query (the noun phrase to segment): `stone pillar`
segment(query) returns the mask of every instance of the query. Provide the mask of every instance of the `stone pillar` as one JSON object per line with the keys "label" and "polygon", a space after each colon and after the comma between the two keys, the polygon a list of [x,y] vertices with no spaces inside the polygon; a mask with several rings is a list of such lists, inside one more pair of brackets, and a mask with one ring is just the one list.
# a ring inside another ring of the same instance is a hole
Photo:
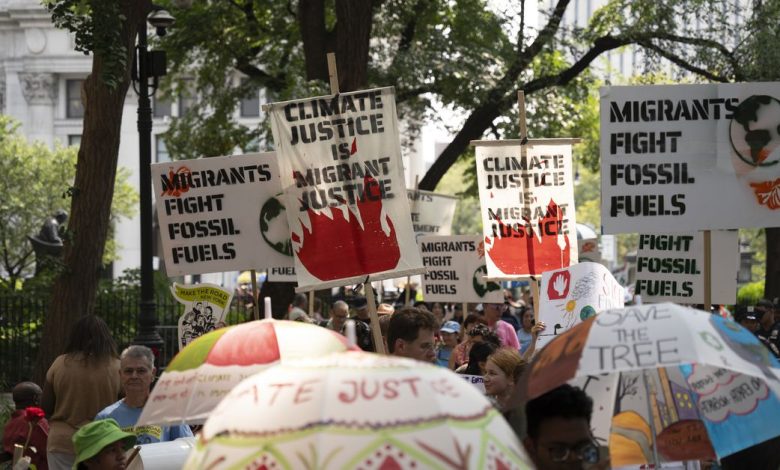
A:
{"label": "stone pillar", "polygon": [[50,146],[53,146],[54,130],[54,119],[56,110],[58,85],[54,75],[47,73],[32,73],[20,72],[18,76],[23,95],[28,105],[29,128],[25,129],[30,141],[41,141]]}

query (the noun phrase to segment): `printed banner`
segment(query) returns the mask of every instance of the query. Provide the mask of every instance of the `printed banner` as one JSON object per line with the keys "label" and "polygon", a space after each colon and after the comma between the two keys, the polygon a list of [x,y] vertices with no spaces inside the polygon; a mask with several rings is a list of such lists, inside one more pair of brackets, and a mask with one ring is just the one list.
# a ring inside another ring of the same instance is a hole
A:
{"label": "printed banner", "polygon": [[268,266],[290,266],[292,262],[289,233],[284,215],[284,205],[280,202],[281,187],[275,154],[270,152],[152,164],[151,168],[166,271],[169,277],[191,274],[257,269]]}
{"label": "printed banner", "polygon": [[188,286],[173,283],[171,290],[172,295],[179,303],[183,304],[185,313],[180,316],[178,324],[178,346],[182,348],[200,336],[217,328],[217,324],[223,323],[225,315],[229,309],[233,297],[233,293],[217,285],[211,284],[200,284]]}
{"label": "printed banner", "polygon": [[609,270],[600,263],[583,262],[566,269],[565,270],[543,272],[540,291],[539,321],[546,323],[546,329],[538,337],[537,348],[541,348],[557,336],[592,316],[604,310],[624,307],[624,289],[613,276]]}
{"label": "printed banner", "polygon": [[[702,231],[686,234],[640,234],[637,254],[635,294],[642,296],[643,301],[648,303],[669,301],[688,304],[704,304],[704,237]],[[739,262],[738,231],[711,231],[711,302],[717,304],[732,304],[736,303],[737,281]]]}
{"label": "printed banner", "polygon": [[429,270],[421,276],[423,295],[426,302],[446,302],[503,303],[503,292],[499,283],[484,280],[486,273],[484,250],[484,243],[479,235],[458,235],[454,236],[422,236],[418,240],[422,255],[423,263]]}
{"label": "printed banner", "polygon": [[424,270],[413,232],[401,161],[394,92],[391,87],[272,104],[268,106],[276,149],[279,154],[282,184],[288,208],[287,215],[290,228],[299,290],[332,287],[365,281],[367,274],[375,280],[416,274]]}
{"label": "printed banner", "polygon": [[602,229],[604,233],[651,233],[780,226],[780,104],[780,83],[749,83],[745,84],[722,84],[602,87],[601,92],[601,127]]}
{"label": "printed banner", "polygon": [[577,246],[575,212],[572,177],[571,139],[549,139],[545,140],[530,140],[526,146],[526,154],[522,156],[519,141],[475,141],[477,171],[486,253],[488,278],[509,279],[541,274],[545,271],[564,268],[577,262]]}
{"label": "printed banner", "polygon": [[434,235],[447,236],[451,234],[451,228],[458,199],[457,197],[425,191],[409,189],[407,193],[411,210],[411,217],[414,231],[417,238],[423,235]]}
{"label": "printed banner", "polygon": [[680,366],[693,393],[694,398],[709,436],[721,457],[744,449],[756,443],[762,442],[780,435],[780,427],[776,426],[780,419],[780,400],[768,387],[764,380],[725,369],[694,364]]}

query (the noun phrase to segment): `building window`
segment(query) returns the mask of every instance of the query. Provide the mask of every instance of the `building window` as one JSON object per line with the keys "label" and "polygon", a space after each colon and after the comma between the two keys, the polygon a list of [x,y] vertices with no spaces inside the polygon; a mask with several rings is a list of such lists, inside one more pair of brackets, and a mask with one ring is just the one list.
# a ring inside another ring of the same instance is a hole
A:
{"label": "building window", "polygon": [[155,146],[156,162],[158,163],[171,161],[171,159],[162,135],[155,135]]}
{"label": "building window", "polygon": [[172,103],[170,99],[159,98],[155,97],[153,107],[153,116],[156,118],[161,118],[171,116]]}
{"label": "building window", "polygon": [[182,117],[186,115],[188,111],[194,107],[196,102],[196,94],[193,83],[193,80],[185,80],[179,92],[179,101],[178,105],[179,117]]}
{"label": "building window", "polygon": [[79,133],[79,135],[68,135],[68,145],[70,146],[74,146],[79,147],[81,142],[82,137]]}
{"label": "building window", "polygon": [[[240,115],[243,117],[260,117],[260,108],[259,91],[255,88],[251,88],[247,95],[241,100],[241,104]],[[244,79],[244,84],[246,81]]]}
{"label": "building window", "polygon": [[78,79],[71,80],[66,80],[66,118],[84,118],[84,110],[81,98],[81,88],[84,80]]}

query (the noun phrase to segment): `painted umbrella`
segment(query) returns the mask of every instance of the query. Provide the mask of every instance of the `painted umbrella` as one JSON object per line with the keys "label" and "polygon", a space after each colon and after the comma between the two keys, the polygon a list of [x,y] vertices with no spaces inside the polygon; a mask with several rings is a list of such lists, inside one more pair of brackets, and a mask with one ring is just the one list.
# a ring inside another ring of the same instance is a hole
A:
{"label": "painted umbrella", "polygon": [[154,424],[165,425],[182,423],[201,424],[224,396],[243,379],[280,362],[353,349],[342,335],[322,327],[301,322],[265,319],[220,329],[200,337],[181,350],[170,363],[152,391],[138,421],[138,425]]}
{"label": "painted umbrella", "polygon": [[[720,458],[780,435],[780,363],[754,335],[737,324],[722,317],[668,303],[604,311],[560,335],[537,354],[521,379],[515,399],[518,404],[568,382],[582,386],[595,401],[593,423],[597,438],[609,439],[611,462],[614,466],[655,462]],[[598,423],[606,416],[606,426]]]}
{"label": "painted umbrella", "polygon": [[191,469],[366,469],[511,469],[530,468],[518,439],[503,417],[474,386],[448,369],[408,359],[358,352],[347,352],[326,357],[285,363],[250,377],[234,388],[212,413],[197,438],[196,445],[184,468]]}

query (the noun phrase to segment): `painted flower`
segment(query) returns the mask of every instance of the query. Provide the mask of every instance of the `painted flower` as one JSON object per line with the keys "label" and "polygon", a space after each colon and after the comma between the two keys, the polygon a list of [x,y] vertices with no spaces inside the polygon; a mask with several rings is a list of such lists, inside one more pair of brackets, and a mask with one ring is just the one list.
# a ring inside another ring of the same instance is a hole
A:
{"label": "painted flower", "polygon": [[766,206],[773,210],[780,208],[780,177],[774,181],[767,181],[759,183],[750,183],[750,185],[754,190],[758,203]]}
{"label": "painted flower", "polygon": [[41,408],[37,407],[26,407],[25,410],[25,419],[32,423],[37,423],[40,419],[45,418],[45,413]]}

